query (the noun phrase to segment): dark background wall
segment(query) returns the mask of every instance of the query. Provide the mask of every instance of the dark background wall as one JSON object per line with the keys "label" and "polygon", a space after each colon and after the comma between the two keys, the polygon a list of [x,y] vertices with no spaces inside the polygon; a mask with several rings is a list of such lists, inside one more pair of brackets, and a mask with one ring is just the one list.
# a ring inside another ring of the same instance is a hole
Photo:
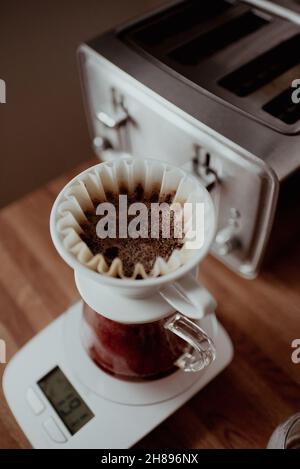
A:
{"label": "dark background wall", "polygon": [[162,0],[19,0],[10,0],[5,2],[0,0],[0,77],[6,81],[7,89],[7,104],[0,104],[0,207],[10,202],[91,156],[92,152],[90,145],[81,98],[75,51],[79,43],[131,18],[141,14],[162,3]]}

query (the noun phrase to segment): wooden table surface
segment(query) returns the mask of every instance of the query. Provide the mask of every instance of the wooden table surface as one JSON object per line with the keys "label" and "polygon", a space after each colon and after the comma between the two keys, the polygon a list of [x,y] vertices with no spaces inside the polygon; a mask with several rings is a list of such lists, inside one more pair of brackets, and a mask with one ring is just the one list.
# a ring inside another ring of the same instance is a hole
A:
{"label": "wooden table surface", "polygon": [[[215,259],[208,257],[201,265],[200,276],[206,286],[218,300],[218,317],[231,336],[235,349],[235,356],[229,367],[184,406],[141,441],[138,446],[144,448],[262,448],[266,446],[269,436],[277,425],[293,413],[300,411],[300,366],[291,362],[291,340],[300,337],[300,243],[286,247],[286,252],[255,280],[244,280],[231,272]],[[49,233],[49,216],[52,204],[58,192],[71,177],[89,164],[86,164],[52,182],[2,210],[0,216],[0,337],[6,341],[8,359],[23,345],[61,313],[79,297],[74,285],[72,270],[60,259],[52,245]],[[27,448],[31,446],[17,425],[6,404],[1,387],[0,394],[0,448]],[[0,376],[6,366],[0,364]]]}

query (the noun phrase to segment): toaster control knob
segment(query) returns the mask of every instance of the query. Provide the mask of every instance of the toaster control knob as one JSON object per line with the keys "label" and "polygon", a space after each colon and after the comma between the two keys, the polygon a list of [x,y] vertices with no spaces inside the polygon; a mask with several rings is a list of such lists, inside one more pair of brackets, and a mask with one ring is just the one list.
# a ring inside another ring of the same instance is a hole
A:
{"label": "toaster control knob", "polygon": [[234,235],[232,231],[231,227],[227,227],[223,229],[217,234],[215,241],[215,246],[218,253],[218,254],[223,256],[227,255],[235,249],[239,244],[238,240]]}
{"label": "toaster control knob", "polygon": [[106,150],[112,148],[112,145],[108,139],[100,136],[98,136],[93,139],[93,144],[96,151],[97,152],[101,152]]}
{"label": "toaster control knob", "polygon": [[238,220],[240,217],[240,213],[234,208],[230,208],[230,217],[228,221],[228,225],[217,233],[215,240],[215,246],[218,254],[223,256],[227,255],[239,246],[240,244],[239,240],[236,235],[239,224]]}

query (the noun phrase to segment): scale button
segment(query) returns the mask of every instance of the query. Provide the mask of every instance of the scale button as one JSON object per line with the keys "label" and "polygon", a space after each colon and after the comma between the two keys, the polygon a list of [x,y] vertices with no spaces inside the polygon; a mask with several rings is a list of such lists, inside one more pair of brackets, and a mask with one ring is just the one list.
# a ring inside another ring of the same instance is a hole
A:
{"label": "scale button", "polygon": [[52,417],[48,418],[43,424],[44,427],[46,431],[52,440],[57,443],[64,443],[68,440],[67,439],[56,423]]}
{"label": "scale button", "polygon": [[45,408],[45,406],[36,393],[32,388],[28,388],[27,392],[26,393],[26,398],[28,403],[35,414],[37,415],[43,412]]}

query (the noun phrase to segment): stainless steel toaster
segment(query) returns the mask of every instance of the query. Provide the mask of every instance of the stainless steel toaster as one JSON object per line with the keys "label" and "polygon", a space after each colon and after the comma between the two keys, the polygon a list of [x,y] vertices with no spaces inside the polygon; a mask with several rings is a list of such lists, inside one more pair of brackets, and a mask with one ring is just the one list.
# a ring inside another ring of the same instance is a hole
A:
{"label": "stainless steel toaster", "polygon": [[184,166],[194,172],[211,192],[217,212],[218,230],[211,252],[230,268],[245,277],[251,278],[257,275],[279,207],[298,197],[299,180],[293,183],[293,193],[289,195],[290,182],[297,177],[300,164],[300,105],[292,101],[292,82],[300,76],[300,1],[287,0],[272,2],[261,0],[242,1],[226,0],[186,0],[169,3],[158,10],[81,45],[78,52],[83,92],[90,132],[95,152],[102,159],[118,157],[124,152],[138,158],[153,157]]}

